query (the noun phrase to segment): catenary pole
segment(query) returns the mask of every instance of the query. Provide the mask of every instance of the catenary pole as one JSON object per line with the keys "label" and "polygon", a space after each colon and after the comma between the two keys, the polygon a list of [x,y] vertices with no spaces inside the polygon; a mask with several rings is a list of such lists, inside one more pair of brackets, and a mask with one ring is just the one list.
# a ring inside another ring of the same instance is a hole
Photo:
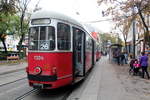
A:
{"label": "catenary pole", "polygon": [[[133,17],[133,24],[132,22],[133,27],[132,25],[133,29],[133,58],[135,58],[135,41],[136,37],[135,32],[135,19]],[[135,12],[134,7],[133,5],[132,13],[134,14]]]}

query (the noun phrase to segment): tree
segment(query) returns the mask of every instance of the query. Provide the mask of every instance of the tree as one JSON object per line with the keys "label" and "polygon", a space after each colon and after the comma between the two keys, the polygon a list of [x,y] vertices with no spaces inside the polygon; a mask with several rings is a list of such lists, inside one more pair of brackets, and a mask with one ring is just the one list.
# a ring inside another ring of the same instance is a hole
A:
{"label": "tree", "polygon": [[18,45],[19,49],[18,47],[20,53],[21,50],[22,44],[22,43],[24,39],[25,35],[27,32],[27,28],[29,23],[28,19],[25,19],[25,17],[27,10],[28,4],[29,4],[31,0],[17,0],[18,4],[18,10],[20,14],[20,33],[21,37],[19,43],[18,42],[19,47]]}
{"label": "tree", "polygon": [[125,51],[127,52],[128,51],[127,48],[127,42],[129,30],[132,22],[132,19],[130,18],[126,19],[121,21],[123,22],[118,23],[115,28],[117,28],[123,36],[124,41],[125,45]]}
{"label": "tree", "polygon": [[[28,13],[28,6],[31,0],[17,0],[18,4],[18,9],[20,16],[20,27],[19,25],[20,29],[19,36],[20,34],[20,40],[18,44],[19,46],[18,45],[19,49],[18,47],[20,53],[21,49],[22,49],[22,43],[25,37],[25,34],[28,33],[29,20],[31,15],[31,13]],[[37,4],[36,4],[34,9],[33,12],[35,12],[42,9],[39,7],[38,6],[38,5],[40,1],[41,0],[38,0]]]}
{"label": "tree", "polygon": [[148,14],[146,13],[150,14],[150,1],[148,0],[149,1],[145,0],[146,1],[142,0],[138,2],[135,2],[135,7],[137,8],[138,12],[137,11],[138,15],[139,15],[144,27],[144,32],[145,30],[144,35],[144,41],[143,50],[145,53],[145,44],[147,43],[149,46],[150,48],[150,38],[149,40],[150,36],[148,26],[145,21],[144,15],[142,14]]}
{"label": "tree", "polygon": [[0,15],[1,20],[0,27],[0,39],[2,42],[4,46],[5,51],[7,54],[7,48],[5,42],[7,34],[8,35],[12,35],[16,33],[19,27],[18,26],[18,19],[19,17],[15,15],[7,15],[7,16],[3,14]]}
{"label": "tree", "polygon": [[3,14],[7,15],[8,14],[14,14],[16,11],[16,5],[15,4],[16,0],[0,0],[0,13]]}
{"label": "tree", "polygon": [[11,30],[12,32],[11,23],[10,25],[11,21],[11,16],[15,14],[16,10],[15,5],[15,1],[17,0],[1,0],[0,3],[0,40],[1,40],[5,50],[6,55],[7,53],[7,48],[5,42],[7,33],[8,35]]}
{"label": "tree", "polygon": [[122,43],[121,39],[117,36],[116,37],[113,33],[113,35],[108,33],[103,33],[105,34],[98,34],[101,36],[99,36],[102,43],[102,47],[104,50],[107,46],[109,40],[112,44],[120,42],[119,43],[121,44]]}
{"label": "tree", "polygon": [[[148,26],[145,21],[145,18],[143,14],[148,15],[150,14],[150,1],[148,0],[98,0],[98,3],[99,5],[103,3],[107,3],[108,5],[108,3],[112,6],[108,7],[108,8],[104,13],[104,15],[110,15],[110,13],[113,17],[114,21],[120,23],[125,24],[121,22],[123,21],[121,20],[126,19],[132,19],[127,21],[136,20],[143,22],[142,23],[143,28],[144,26],[143,30],[145,31],[144,34],[144,45],[146,43],[148,43],[149,47],[150,46],[149,33]],[[145,51],[145,45],[143,46],[144,50],[142,51]],[[127,29],[122,29],[125,30]]]}

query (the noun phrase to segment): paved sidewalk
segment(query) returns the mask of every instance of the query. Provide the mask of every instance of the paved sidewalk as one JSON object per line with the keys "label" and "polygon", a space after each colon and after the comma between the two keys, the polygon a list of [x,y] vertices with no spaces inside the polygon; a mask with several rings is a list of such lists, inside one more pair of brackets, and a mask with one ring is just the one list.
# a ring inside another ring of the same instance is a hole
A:
{"label": "paved sidewalk", "polygon": [[0,65],[0,75],[9,73],[18,71],[19,70],[25,70],[25,69],[27,66],[27,62],[19,62],[21,63],[16,63],[4,64]]}
{"label": "paved sidewalk", "polygon": [[97,63],[95,67],[87,78],[80,87],[76,90],[72,92],[72,93],[67,100],[137,100],[129,97],[128,97],[126,92],[122,84],[121,85],[121,81],[117,78],[117,73],[116,75],[115,69],[114,69],[112,64],[109,64],[108,58],[106,57],[102,57],[102,59],[98,62]]}

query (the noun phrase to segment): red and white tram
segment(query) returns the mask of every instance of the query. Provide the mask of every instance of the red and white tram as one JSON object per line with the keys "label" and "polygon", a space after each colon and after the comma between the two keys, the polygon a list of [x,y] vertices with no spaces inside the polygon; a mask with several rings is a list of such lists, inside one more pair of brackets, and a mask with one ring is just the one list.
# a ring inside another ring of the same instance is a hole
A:
{"label": "red and white tram", "polygon": [[59,13],[46,11],[40,11],[35,13],[31,16],[31,17],[29,33],[29,40],[28,61],[28,66],[26,69],[29,82],[29,85],[35,88],[39,87],[43,89],[49,89],[56,88],[70,84],[75,83],[84,78],[89,70],[92,68],[96,61],[96,55],[94,47],[95,43],[94,39],[92,37],[81,24],[77,21],[69,17]]}
{"label": "red and white tram", "polygon": [[101,57],[101,51],[100,38],[98,36],[98,32],[93,31],[92,33],[91,33],[94,39],[95,39],[95,43],[96,57],[96,61],[98,61]]}

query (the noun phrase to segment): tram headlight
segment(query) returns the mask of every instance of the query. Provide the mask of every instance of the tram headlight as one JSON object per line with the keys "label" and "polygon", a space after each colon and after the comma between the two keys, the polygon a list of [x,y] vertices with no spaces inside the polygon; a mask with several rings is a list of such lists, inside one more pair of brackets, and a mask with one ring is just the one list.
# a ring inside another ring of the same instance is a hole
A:
{"label": "tram headlight", "polygon": [[34,74],[37,75],[41,73],[42,71],[41,67],[38,66],[34,68]]}

